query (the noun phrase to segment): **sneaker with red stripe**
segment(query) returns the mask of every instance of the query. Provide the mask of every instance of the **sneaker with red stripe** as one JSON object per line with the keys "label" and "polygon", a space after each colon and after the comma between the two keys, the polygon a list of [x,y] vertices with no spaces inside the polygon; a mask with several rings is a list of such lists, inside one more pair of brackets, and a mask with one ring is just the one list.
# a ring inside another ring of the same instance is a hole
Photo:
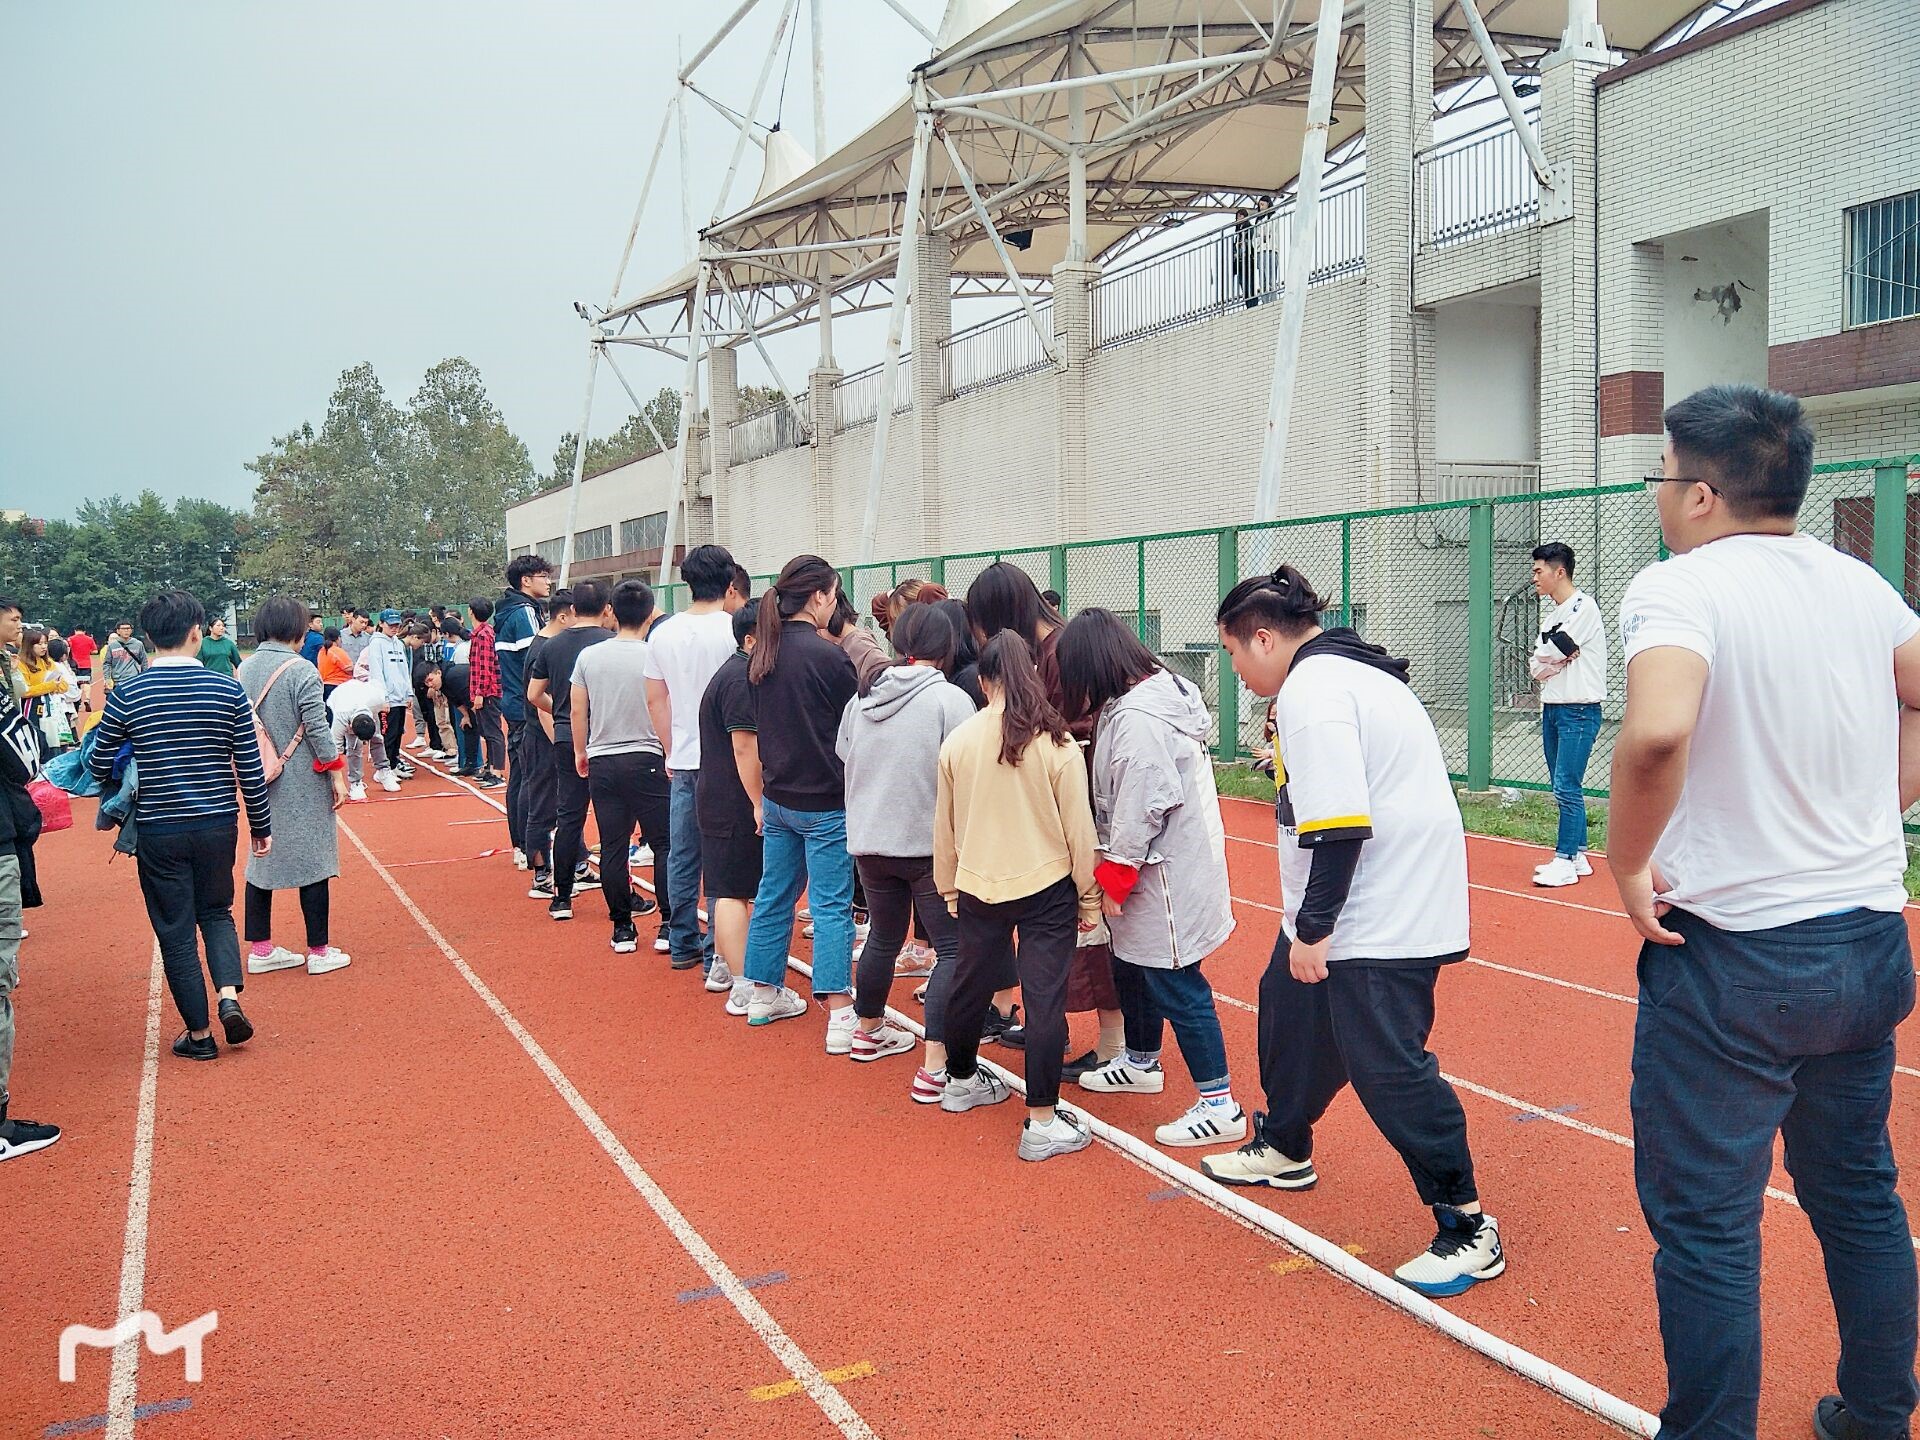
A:
{"label": "sneaker with red stripe", "polygon": [[946,1080],[946,1070],[930,1071],[923,1067],[917,1070],[911,1086],[911,1099],[917,1103],[926,1104],[938,1104],[943,1096]]}
{"label": "sneaker with red stripe", "polygon": [[910,1033],[889,1021],[883,1020],[878,1028],[872,1031],[856,1029],[852,1037],[850,1058],[855,1061],[873,1061],[893,1055],[908,1053],[914,1049],[915,1039]]}

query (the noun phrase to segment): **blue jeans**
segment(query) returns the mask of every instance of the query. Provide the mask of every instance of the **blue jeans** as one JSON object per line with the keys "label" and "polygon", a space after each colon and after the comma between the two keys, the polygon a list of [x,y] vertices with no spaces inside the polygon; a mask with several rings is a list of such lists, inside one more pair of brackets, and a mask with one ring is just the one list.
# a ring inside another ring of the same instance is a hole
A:
{"label": "blue jeans", "polygon": [[706,968],[711,966],[714,954],[710,927],[702,927],[699,913],[701,870],[701,847],[696,808],[697,770],[675,770],[671,778],[669,830],[670,844],[665,877],[669,914],[668,935],[671,957],[682,958],[698,955]]}
{"label": "blue jeans", "polygon": [[808,890],[815,929],[812,959],[814,996],[850,994],[854,932],[852,916],[853,859],[847,850],[845,810],[807,811],[790,809],[763,798],[764,862],[748,935],[745,974],[757,983],[775,986],[783,984],[795,912],[803,888]]}
{"label": "blue jeans", "polygon": [[1585,851],[1588,841],[1588,823],[1584,790],[1585,771],[1601,725],[1601,706],[1597,703],[1549,704],[1542,707],[1542,737],[1553,793],[1560,812],[1555,854],[1570,859]]}
{"label": "blue jeans", "polygon": [[1657,1247],[1654,1276],[1669,1378],[1661,1440],[1732,1440],[1755,1435],[1761,1367],[1759,1300],[1760,1225],[1777,1133],[1785,1139],[1785,1163],[1821,1247],[1840,1334],[1837,1387],[1863,1437],[1905,1436],[1915,1405],[1916,1263],[1888,1134],[1896,1027],[1914,1006],[1914,970],[1902,914],[1854,911],[1758,932],[1728,933],[1678,911],[1666,923],[1686,939],[1684,947],[1642,946],[1631,1094],[1637,1191]]}
{"label": "blue jeans", "polygon": [[1170,1023],[1189,1071],[1197,1087],[1226,1082],[1229,1074],[1222,1033],[1210,985],[1198,964],[1175,970],[1135,965],[1115,957],[1113,973],[1125,1025],[1127,1047],[1141,1054],[1158,1054],[1162,1045],[1163,1023]]}
{"label": "blue jeans", "polygon": [[456,737],[457,768],[464,770],[474,770],[479,768],[479,754],[480,750],[478,733],[469,721],[468,713],[456,708],[449,713]]}

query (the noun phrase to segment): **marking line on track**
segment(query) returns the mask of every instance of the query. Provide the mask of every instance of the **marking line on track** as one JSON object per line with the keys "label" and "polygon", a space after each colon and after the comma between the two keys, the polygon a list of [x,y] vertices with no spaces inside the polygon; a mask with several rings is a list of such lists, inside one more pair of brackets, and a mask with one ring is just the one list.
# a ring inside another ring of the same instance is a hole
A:
{"label": "marking line on track", "polygon": [[[144,1310],[144,1284],[151,1195],[163,970],[160,946],[154,941],[150,966],[142,1067],[131,1169],[116,1322]],[[113,1356],[105,1423],[107,1440],[131,1440],[135,1427],[138,1368],[144,1336],[137,1332],[116,1346]]]}
{"label": "marking line on track", "polygon": [[438,930],[350,825],[342,821],[339,827],[424,932],[541,1071],[584,1126],[686,1252],[728,1300],[792,1377],[847,1440],[877,1440],[875,1432],[799,1347],[652,1178],[537,1041]]}

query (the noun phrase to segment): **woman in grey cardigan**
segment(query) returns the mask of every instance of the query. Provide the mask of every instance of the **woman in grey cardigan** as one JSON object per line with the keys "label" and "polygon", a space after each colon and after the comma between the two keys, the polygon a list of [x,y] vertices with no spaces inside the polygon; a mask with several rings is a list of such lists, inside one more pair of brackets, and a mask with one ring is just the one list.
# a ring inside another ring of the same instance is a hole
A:
{"label": "woman in grey cardigan", "polygon": [[[303,965],[314,976],[348,966],[350,957],[330,944],[329,932],[330,880],[339,873],[337,830],[333,812],[348,796],[344,761],[334,741],[317,669],[298,654],[310,613],[300,601],[276,595],[261,605],[253,621],[260,648],[240,665],[236,677],[253,703],[258,719],[285,766],[268,788],[275,819],[274,847],[267,855],[250,857],[246,876],[245,919],[248,973],[256,975]],[[271,941],[272,891],[298,889],[307,932],[305,956]]]}

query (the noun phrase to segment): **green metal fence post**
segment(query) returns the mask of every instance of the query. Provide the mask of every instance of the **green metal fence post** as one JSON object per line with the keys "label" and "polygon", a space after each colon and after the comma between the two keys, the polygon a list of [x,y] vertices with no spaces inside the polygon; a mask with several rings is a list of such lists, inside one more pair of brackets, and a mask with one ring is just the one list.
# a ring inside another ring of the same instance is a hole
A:
{"label": "green metal fence post", "polygon": [[[1222,646],[1216,652],[1217,680],[1217,710],[1219,721],[1218,757],[1222,762],[1232,763],[1239,754],[1239,705],[1238,682],[1226,649]],[[1238,582],[1238,529],[1229,527],[1218,531],[1217,560],[1217,587],[1222,602]]]}
{"label": "green metal fence post", "polygon": [[929,578],[932,583],[945,587],[946,569],[946,556],[934,556],[929,563]]}
{"label": "green metal fence post", "polygon": [[1874,473],[1872,539],[1872,562],[1875,569],[1903,596],[1907,591],[1905,570],[1907,517],[1906,465],[1877,465]]}
{"label": "green metal fence post", "polygon": [[1343,518],[1341,522],[1341,608],[1340,623],[1344,626],[1353,626],[1351,589],[1352,523],[1351,518]]}
{"label": "green metal fence post", "polygon": [[1144,645],[1147,640],[1146,612],[1147,594],[1146,561],[1146,542],[1143,537],[1136,544],[1136,628],[1138,637]]}
{"label": "green metal fence post", "polygon": [[1468,790],[1482,793],[1490,787],[1493,710],[1493,632],[1494,628],[1493,563],[1494,511],[1491,502],[1476,503],[1470,511],[1469,676],[1467,743]]}
{"label": "green metal fence post", "polygon": [[1067,602],[1068,589],[1067,582],[1067,545],[1061,544],[1049,548],[1049,587],[1061,596],[1063,607]]}

